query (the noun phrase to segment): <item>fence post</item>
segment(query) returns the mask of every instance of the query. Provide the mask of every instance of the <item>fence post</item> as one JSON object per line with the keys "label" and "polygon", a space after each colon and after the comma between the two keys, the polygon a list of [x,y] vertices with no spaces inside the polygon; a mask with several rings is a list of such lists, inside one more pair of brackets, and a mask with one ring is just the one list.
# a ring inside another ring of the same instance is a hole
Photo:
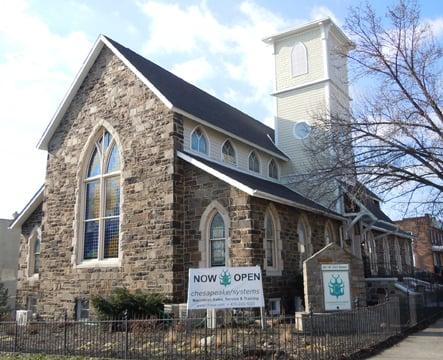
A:
{"label": "fence post", "polygon": [[66,355],[67,353],[67,321],[68,317],[67,315],[67,311],[65,311],[64,316],[64,335],[63,350],[63,354]]}
{"label": "fence post", "polygon": [[129,342],[128,335],[129,337],[128,328],[128,312],[126,309],[124,312],[124,319],[125,337],[125,341],[124,346],[125,344],[124,355],[124,359],[127,359],[128,357],[128,352]]}
{"label": "fence post", "polygon": [[310,332],[311,342],[310,340],[311,346],[311,359],[314,359],[314,342],[313,338],[314,338],[313,334],[314,330],[314,326],[313,311],[312,306],[309,306],[310,322]]}
{"label": "fence post", "polygon": [[17,352],[17,348],[18,336],[18,322],[16,318],[15,323],[15,328],[14,345],[14,352]]}

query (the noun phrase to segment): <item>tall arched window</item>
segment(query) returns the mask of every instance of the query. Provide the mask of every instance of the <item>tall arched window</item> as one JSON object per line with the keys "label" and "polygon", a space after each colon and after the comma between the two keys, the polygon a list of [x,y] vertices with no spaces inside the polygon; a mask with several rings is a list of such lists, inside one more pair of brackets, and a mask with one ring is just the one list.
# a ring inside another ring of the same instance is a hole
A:
{"label": "tall arched window", "polygon": [[276,263],[276,231],[275,227],[274,222],[271,215],[267,214],[265,218],[265,247],[266,267],[275,267]]}
{"label": "tall arched window", "polygon": [[268,172],[269,177],[276,179],[278,179],[278,168],[276,163],[274,159],[271,159],[270,163],[269,161]]}
{"label": "tall arched window", "polygon": [[41,241],[40,236],[36,238],[34,245],[34,254],[33,252],[34,260],[34,265],[33,272],[34,274],[38,274],[40,271],[40,255]]}
{"label": "tall arched window", "polygon": [[254,172],[259,173],[260,171],[260,163],[257,154],[254,152],[256,151],[252,151],[249,156],[249,170]]}
{"label": "tall arched window", "polygon": [[397,271],[400,273],[402,273],[402,259],[400,245],[397,237],[394,241],[394,246],[396,262]]}
{"label": "tall arched window", "polygon": [[192,133],[191,138],[191,149],[200,153],[206,154],[207,156],[208,152],[208,142],[205,135],[204,134],[200,128],[196,128]]}
{"label": "tall arched window", "polygon": [[326,245],[331,243],[335,241],[334,232],[334,230],[331,223],[328,221],[325,225],[325,232],[324,236],[325,238],[325,243]]}
{"label": "tall arched window", "polygon": [[85,196],[84,217],[83,260],[97,259],[99,260],[118,257],[119,250],[120,218],[120,171],[121,167],[119,151],[115,142],[110,133],[103,128],[99,133],[93,149],[92,153],[84,182],[84,192]]}
{"label": "tall arched window", "polygon": [[40,227],[34,228],[29,237],[28,244],[28,276],[30,277],[36,275],[40,273],[41,266],[41,260],[40,262],[41,254],[41,231]]}
{"label": "tall arched window", "polygon": [[210,233],[209,237],[210,245],[210,266],[226,266],[226,237],[225,224],[223,218],[219,212],[216,212],[210,224]]}
{"label": "tall arched window", "polygon": [[373,234],[370,230],[367,234],[366,232],[365,251],[367,256],[369,260],[370,270],[372,275],[373,275],[377,274],[378,270],[377,261],[376,246]]}
{"label": "tall arched window", "polygon": [[383,247],[384,263],[384,267],[386,274],[388,274],[392,271],[391,270],[390,251],[388,239],[389,238],[385,237],[383,239]]}
{"label": "tall arched window", "polygon": [[307,259],[308,257],[312,255],[311,237],[311,233],[310,226],[304,218],[300,218],[297,225],[298,243],[298,249],[300,256],[300,262],[299,266],[301,270],[303,267],[303,261]]}
{"label": "tall arched window", "polygon": [[236,164],[236,155],[235,150],[230,140],[226,140],[223,145],[222,148],[222,158],[223,162],[228,163],[234,165]]}
{"label": "tall arched window", "polygon": [[291,65],[292,75],[293,77],[308,73],[308,71],[307,50],[304,44],[300,42],[298,42],[293,46],[291,54]]}

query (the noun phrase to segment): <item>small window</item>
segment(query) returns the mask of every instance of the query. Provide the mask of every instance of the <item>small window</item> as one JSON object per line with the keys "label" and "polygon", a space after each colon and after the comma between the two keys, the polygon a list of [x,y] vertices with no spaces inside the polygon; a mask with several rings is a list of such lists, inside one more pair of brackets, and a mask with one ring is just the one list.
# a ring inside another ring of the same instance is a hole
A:
{"label": "small window", "polygon": [[305,121],[301,121],[296,123],[293,128],[293,134],[296,139],[306,139],[310,134],[312,130],[311,126],[306,122]]}
{"label": "small window", "polygon": [[210,242],[210,266],[225,266],[226,262],[226,239],[225,224],[223,218],[220,213],[217,212],[214,216],[211,222],[210,227],[210,234],[209,238]]}
{"label": "small window", "polygon": [[278,168],[276,163],[274,159],[272,159],[269,163],[269,167],[268,171],[269,177],[276,179],[278,179]]}
{"label": "small window", "polygon": [[260,165],[259,160],[257,155],[254,151],[250,153],[249,158],[249,170],[254,172],[259,173],[260,171]]}
{"label": "small window", "polygon": [[230,140],[226,140],[222,147],[222,158],[223,162],[233,165],[237,164],[236,163],[236,157],[235,150]]}
{"label": "small window", "polygon": [[300,42],[299,42],[294,45],[292,49],[291,56],[292,76],[294,77],[305,74],[308,72],[307,52],[307,50],[304,44]]}
{"label": "small window", "polygon": [[208,155],[208,145],[207,140],[200,128],[196,128],[193,132],[191,136],[191,146],[192,150]]}
{"label": "small window", "polygon": [[268,311],[270,315],[277,316],[281,314],[281,300],[280,298],[276,298],[274,299],[269,299],[268,304]]}
{"label": "small window", "polygon": [[84,321],[89,319],[89,300],[85,299],[77,299],[76,301],[75,308],[76,320],[79,321]]}
{"label": "small window", "polygon": [[40,236],[39,236],[35,239],[34,248],[34,254],[33,252],[34,260],[34,264],[33,273],[35,274],[39,274],[40,270],[40,253],[41,243]]}
{"label": "small window", "polygon": [[274,223],[272,218],[270,214],[267,214],[265,220],[265,242],[266,246],[265,250],[266,258],[266,267],[275,267],[276,243],[276,235]]}

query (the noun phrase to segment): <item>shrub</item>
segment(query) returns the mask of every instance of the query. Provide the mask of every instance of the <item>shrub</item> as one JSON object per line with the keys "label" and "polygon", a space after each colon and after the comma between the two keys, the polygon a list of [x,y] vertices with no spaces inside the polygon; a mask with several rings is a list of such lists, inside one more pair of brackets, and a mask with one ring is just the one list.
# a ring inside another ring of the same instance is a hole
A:
{"label": "shrub", "polygon": [[147,318],[155,317],[159,318],[164,316],[164,299],[161,295],[137,291],[131,294],[126,288],[115,288],[112,292],[110,296],[106,297],[100,295],[92,297],[91,302],[99,317],[105,319],[113,318],[122,319],[127,313],[128,319]]}

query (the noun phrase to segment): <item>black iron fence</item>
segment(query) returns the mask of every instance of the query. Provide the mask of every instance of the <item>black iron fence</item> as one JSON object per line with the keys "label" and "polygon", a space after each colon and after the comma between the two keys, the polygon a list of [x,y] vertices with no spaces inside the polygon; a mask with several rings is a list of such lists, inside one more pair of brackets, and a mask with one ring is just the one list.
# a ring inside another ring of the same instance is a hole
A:
{"label": "black iron fence", "polygon": [[[243,359],[343,359],[361,350],[372,347],[398,334],[409,325],[413,325],[409,318],[413,313],[410,308],[406,309],[396,297],[381,304],[338,313],[306,314],[296,317],[292,316],[266,317],[263,322],[261,318],[238,313],[220,311],[215,314],[216,321],[211,318],[159,319],[128,320],[124,319],[101,321],[71,321],[67,319],[35,322],[31,321],[22,324],[14,321],[0,323],[0,352],[41,353],[63,355],[73,355],[131,359]],[[433,302],[420,319],[438,316],[443,308],[443,303]]]}

